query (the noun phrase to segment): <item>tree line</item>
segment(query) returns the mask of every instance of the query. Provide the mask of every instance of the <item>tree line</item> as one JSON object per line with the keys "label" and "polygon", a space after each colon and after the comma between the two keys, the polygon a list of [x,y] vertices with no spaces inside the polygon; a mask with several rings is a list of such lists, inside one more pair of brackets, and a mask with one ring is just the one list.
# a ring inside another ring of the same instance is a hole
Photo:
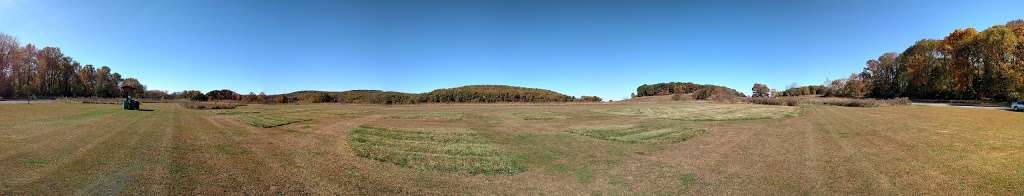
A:
{"label": "tree line", "polygon": [[1015,20],[1002,25],[993,26],[980,32],[972,28],[956,29],[943,39],[922,39],[909,47],[901,53],[885,53],[875,59],[868,60],[862,72],[852,74],[847,78],[827,82],[825,94],[833,96],[886,98],[901,97],[928,99],[975,99],[998,100],[1018,100],[1024,97],[1024,20]]}
{"label": "tree line", "polygon": [[189,90],[168,94],[163,98],[172,99],[182,99],[194,101],[236,101],[250,103],[265,103],[270,104],[293,103],[335,103],[358,104],[407,104],[430,103],[492,103],[515,102],[535,103],[550,102],[601,102],[602,98],[595,96],[582,96],[578,98],[543,89],[521,87],[502,85],[470,85],[461,87],[438,89],[427,93],[417,94],[400,92],[373,90],[353,90],[341,92],[309,91],[298,91],[286,94],[272,95],[250,93],[246,95],[242,95],[227,89],[210,91],[206,93],[194,90]]}
{"label": "tree line", "polygon": [[[146,87],[134,78],[124,78],[119,73],[113,72],[108,66],[102,66],[98,68],[90,64],[83,65],[63,53],[60,48],[50,47],[38,48],[32,44],[22,45],[15,37],[0,32],[0,98],[62,97],[118,97],[124,95],[143,96]],[[131,87],[134,91],[121,93],[121,85]]]}

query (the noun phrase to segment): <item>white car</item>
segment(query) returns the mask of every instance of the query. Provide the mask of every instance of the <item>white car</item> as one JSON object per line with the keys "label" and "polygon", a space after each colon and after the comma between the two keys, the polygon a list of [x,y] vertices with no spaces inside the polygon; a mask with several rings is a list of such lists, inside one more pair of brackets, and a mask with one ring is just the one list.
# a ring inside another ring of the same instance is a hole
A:
{"label": "white car", "polygon": [[1024,111],[1024,101],[1018,101],[1011,104],[1011,106],[1012,110],[1017,111]]}

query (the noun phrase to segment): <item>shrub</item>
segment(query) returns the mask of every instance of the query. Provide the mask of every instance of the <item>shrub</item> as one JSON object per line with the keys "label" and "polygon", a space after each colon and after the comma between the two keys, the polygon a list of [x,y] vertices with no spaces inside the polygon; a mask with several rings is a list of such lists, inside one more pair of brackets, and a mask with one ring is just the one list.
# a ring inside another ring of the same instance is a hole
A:
{"label": "shrub", "polygon": [[226,102],[182,102],[181,105],[186,108],[191,109],[203,110],[208,109],[233,109],[240,105],[239,104]]}
{"label": "shrub", "polygon": [[685,99],[683,95],[678,93],[677,94],[673,94],[671,98],[671,100],[676,101],[680,101]]}
{"label": "shrub", "polygon": [[768,105],[792,106],[797,106],[800,104],[801,100],[797,98],[785,97],[786,98],[778,97],[753,97],[745,99],[747,102],[755,104]]}
{"label": "shrub", "polygon": [[809,98],[787,97],[777,97],[765,98],[760,97],[756,98],[747,98],[746,101],[753,104],[772,105],[777,105],[796,106],[802,104],[818,104],[839,106],[852,107],[875,107],[888,106],[907,105],[911,104],[910,99],[906,98],[884,99],[865,99],[843,98]]}
{"label": "shrub", "polygon": [[852,99],[835,98],[831,99],[827,99],[823,104],[830,105],[842,106],[851,107],[872,107],[889,106],[904,105],[908,105],[912,103],[909,98],[880,99]]}

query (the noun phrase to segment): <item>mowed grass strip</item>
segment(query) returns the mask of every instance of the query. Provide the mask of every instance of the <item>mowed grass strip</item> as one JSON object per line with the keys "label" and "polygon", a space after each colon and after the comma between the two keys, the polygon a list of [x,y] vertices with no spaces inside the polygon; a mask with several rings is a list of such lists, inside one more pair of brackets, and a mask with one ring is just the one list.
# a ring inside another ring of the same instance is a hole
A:
{"label": "mowed grass strip", "polygon": [[363,126],[352,129],[349,140],[352,149],[359,157],[390,163],[409,168],[456,173],[495,175],[512,175],[526,171],[527,167],[522,159],[504,151],[490,140],[470,131],[460,130],[403,130]]}
{"label": "mowed grass strip", "polygon": [[408,112],[406,113],[401,113],[390,116],[390,118],[396,119],[417,120],[438,120],[442,121],[453,120],[458,120],[463,118],[464,114],[460,112]]}
{"label": "mowed grass strip", "polygon": [[513,113],[513,115],[520,118],[524,120],[554,120],[567,119],[570,117],[568,116],[563,114],[552,112],[515,112],[517,113]]}
{"label": "mowed grass strip", "polygon": [[665,127],[643,126],[609,126],[605,127],[598,127],[578,128],[568,131],[571,133],[603,140],[630,143],[670,143],[681,142],[705,132],[705,130],[686,127]]}
{"label": "mowed grass strip", "polygon": [[276,114],[245,113],[236,115],[235,115],[237,119],[250,125],[261,128],[269,128],[276,127],[299,122],[311,120],[307,118],[302,118],[292,117]]}
{"label": "mowed grass strip", "polygon": [[798,111],[798,107],[788,106],[760,105],[750,104],[674,104],[672,105],[645,105],[597,111],[600,112],[617,115],[640,116],[667,119],[703,121],[745,120],[760,119],[772,119],[796,116]]}

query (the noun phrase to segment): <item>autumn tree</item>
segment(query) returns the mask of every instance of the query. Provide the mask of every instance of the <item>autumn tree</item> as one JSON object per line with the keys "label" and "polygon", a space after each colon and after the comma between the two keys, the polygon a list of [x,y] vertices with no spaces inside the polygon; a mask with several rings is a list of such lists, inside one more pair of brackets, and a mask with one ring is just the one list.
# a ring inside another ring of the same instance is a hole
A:
{"label": "autumn tree", "polygon": [[752,88],[752,97],[766,97],[770,96],[770,89],[767,85],[759,83],[755,83]]}
{"label": "autumn tree", "polygon": [[197,90],[186,90],[181,92],[177,92],[172,95],[175,99],[182,99],[194,101],[206,101],[209,99],[203,93]]}
{"label": "autumn tree", "polygon": [[581,96],[578,100],[578,101],[583,102],[601,102],[603,101],[602,98],[601,98],[597,96]]}
{"label": "autumn tree", "polygon": [[137,79],[133,78],[127,78],[120,83],[119,88],[122,89],[127,89],[126,91],[122,92],[124,97],[125,96],[130,96],[136,98],[142,97],[145,91],[146,91],[145,86],[140,83]]}
{"label": "autumn tree", "polygon": [[64,54],[58,47],[46,47],[38,50],[32,43],[22,47],[14,37],[0,33],[0,97],[19,97],[23,98],[35,96],[50,97],[116,97],[121,93],[117,85],[123,81],[120,74],[114,73],[107,67],[96,69],[91,65],[82,66],[79,62]]}
{"label": "autumn tree", "polygon": [[209,100],[239,100],[241,96],[237,93],[228,89],[223,89],[221,90],[214,90],[207,93],[206,96]]}
{"label": "autumn tree", "polygon": [[18,57],[19,57],[18,52],[20,45],[14,37],[0,33],[0,97],[12,97],[14,94],[13,72],[15,72],[15,64],[20,63]]}

